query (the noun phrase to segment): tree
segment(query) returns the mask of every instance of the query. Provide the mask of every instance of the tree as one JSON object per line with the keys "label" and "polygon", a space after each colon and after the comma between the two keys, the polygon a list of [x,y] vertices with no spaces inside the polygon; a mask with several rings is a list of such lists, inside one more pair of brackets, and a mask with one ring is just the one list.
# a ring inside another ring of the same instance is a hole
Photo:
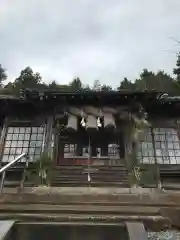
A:
{"label": "tree", "polygon": [[73,79],[73,80],[69,85],[71,91],[74,92],[81,91],[82,89],[82,83],[80,79],[81,78],[76,77],[78,78]]}
{"label": "tree", "polygon": [[104,84],[103,86],[102,84],[101,91],[104,92],[109,92],[113,91],[112,87],[108,85]]}
{"label": "tree", "polygon": [[5,70],[0,63],[0,86],[2,86],[2,82],[6,80],[7,79],[7,75]]}
{"label": "tree", "polygon": [[49,90],[55,90],[59,89],[59,85],[57,84],[55,80],[51,82],[48,86]]}
{"label": "tree", "polygon": [[42,83],[41,82],[42,79],[39,73],[38,72],[34,73],[32,69],[29,67],[27,67],[23,70],[22,70],[19,77],[15,79],[14,83],[13,84],[13,88],[14,88],[13,92],[16,94],[18,94],[21,88],[22,89],[29,88],[33,88],[42,89],[46,87],[46,84]]}
{"label": "tree", "polygon": [[148,69],[143,69],[142,73],[140,74],[140,78],[135,80],[135,90],[139,91],[143,91],[148,89],[149,90],[153,90],[155,88],[156,84],[154,84],[155,78],[155,74],[151,71],[146,70]]}
{"label": "tree", "polygon": [[101,91],[101,84],[99,80],[95,80],[92,88],[93,91]]}
{"label": "tree", "polygon": [[155,90],[161,92],[166,92],[171,94],[172,95],[176,94],[175,88],[174,79],[167,74],[163,71],[159,71],[156,73],[149,71],[146,69],[144,69],[140,75],[140,78],[136,80],[134,84],[136,92],[137,91],[141,91],[148,90],[150,91]]}
{"label": "tree", "polygon": [[158,91],[165,92],[166,92],[170,94],[170,95],[174,95],[178,94],[177,90],[178,90],[176,86],[175,85],[175,81],[171,76],[167,74],[163,71],[158,71],[155,76],[155,83],[153,83],[157,85],[153,87]]}
{"label": "tree", "polygon": [[173,69],[174,76],[175,74],[177,79],[179,82],[180,80],[180,53],[179,51],[176,63],[176,68]]}
{"label": "tree", "polygon": [[119,87],[116,89],[119,91],[124,90],[128,90],[133,91],[134,87],[134,84],[126,78],[124,78],[122,82],[121,82]]}
{"label": "tree", "polygon": [[14,83],[10,82],[8,84],[4,86],[3,91],[4,93],[9,94],[13,94],[14,88],[13,84]]}
{"label": "tree", "polygon": [[15,79],[14,85],[21,85],[23,87],[35,87],[40,83],[42,79],[39,73],[33,73],[33,70],[29,67],[27,67],[23,70],[22,70],[19,77]]}
{"label": "tree", "polygon": [[83,90],[83,92],[88,92],[92,91],[92,90],[88,84],[86,84],[82,86]]}

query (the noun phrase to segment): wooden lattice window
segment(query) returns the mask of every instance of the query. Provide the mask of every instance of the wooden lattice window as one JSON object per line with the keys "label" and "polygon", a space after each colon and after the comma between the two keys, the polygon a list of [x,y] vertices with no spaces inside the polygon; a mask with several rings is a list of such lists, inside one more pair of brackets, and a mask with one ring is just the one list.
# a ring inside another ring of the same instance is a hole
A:
{"label": "wooden lattice window", "polygon": [[[148,130],[144,140],[140,142],[139,147],[139,149],[137,157],[139,158],[140,162],[145,163],[151,164],[155,163],[155,157],[156,155],[157,163],[160,164],[180,164],[180,144],[178,134],[176,130],[177,129],[169,128],[154,128],[153,133],[150,129]],[[155,149],[153,149],[153,140],[152,133],[154,134],[154,141]]]}
{"label": "wooden lattice window", "polygon": [[157,160],[158,163],[163,164],[180,164],[180,144],[177,131],[175,129],[171,128],[156,128],[154,132],[155,144]]}
{"label": "wooden lattice window", "polygon": [[76,152],[77,144],[71,144],[68,143],[64,144],[64,158],[71,158],[76,156]]}
{"label": "wooden lattice window", "polygon": [[140,163],[148,164],[152,164],[155,163],[154,154],[153,144],[152,139],[152,133],[150,128],[148,128],[143,134],[143,140],[140,141],[139,146],[137,157],[138,157]]}
{"label": "wooden lattice window", "polygon": [[[39,158],[41,153],[44,139],[44,134],[45,128],[41,126],[42,127],[8,127],[5,140],[4,149],[2,160],[4,162],[9,162],[21,154],[25,152],[28,153],[29,157],[29,161],[35,161],[35,159]],[[25,162],[25,159],[20,160]]]}

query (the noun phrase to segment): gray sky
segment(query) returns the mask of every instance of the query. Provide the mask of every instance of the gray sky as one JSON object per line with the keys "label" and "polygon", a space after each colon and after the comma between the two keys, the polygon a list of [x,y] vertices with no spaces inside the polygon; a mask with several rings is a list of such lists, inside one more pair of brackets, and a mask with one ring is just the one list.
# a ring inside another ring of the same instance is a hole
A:
{"label": "gray sky", "polygon": [[39,71],[46,82],[56,80],[60,83],[67,83],[72,80],[74,76],[79,76],[84,83],[92,84],[94,80],[99,79],[101,83],[110,84],[115,87],[125,77],[134,80],[144,67],[155,71],[162,69],[171,74],[176,61],[176,56],[173,52],[180,50],[180,46],[177,46],[176,42],[168,37],[173,37],[180,40],[180,0],[29,0],[0,0],[0,63],[8,70],[9,80],[13,80],[17,76],[21,70],[27,66],[31,66],[34,71]]}

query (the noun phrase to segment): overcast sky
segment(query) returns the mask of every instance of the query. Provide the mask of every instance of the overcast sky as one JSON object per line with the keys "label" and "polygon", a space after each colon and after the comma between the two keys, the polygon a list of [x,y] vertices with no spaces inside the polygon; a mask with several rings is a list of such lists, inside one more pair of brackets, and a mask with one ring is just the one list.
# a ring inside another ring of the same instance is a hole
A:
{"label": "overcast sky", "polygon": [[101,83],[110,84],[115,87],[125,77],[134,80],[144,67],[155,71],[162,69],[171,74],[176,61],[176,56],[174,52],[180,50],[180,47],[170,37],[180,40],[180,0],[28,0],[0,0],[0,63],[8,70],[9,80],[13,80],[17,76],[21,70],[27,66],[31,66],[34,71],[39,71],[45,81],[48,82],[55,80],[60,83],[67,83],[72,80],[74,76],[79,76],[84,83],[92,84],[94,80],[99,79]]}

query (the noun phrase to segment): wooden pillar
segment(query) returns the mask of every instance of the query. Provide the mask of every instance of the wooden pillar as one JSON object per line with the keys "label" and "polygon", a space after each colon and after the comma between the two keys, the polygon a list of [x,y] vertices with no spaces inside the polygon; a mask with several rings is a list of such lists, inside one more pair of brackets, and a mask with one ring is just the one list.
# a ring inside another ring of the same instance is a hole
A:
{"label": "wooden pillar", "polygon": [[179,120],[175,120],[176,127],[179,139],[180,139],[180,121]]}
{"label": "wooden pillar", "polygon": [[53,121],[53,116],[49,116],[51,115],[47,116],[46,128],[45,130],[46,134],[45,132],[45,138],[44,151],[48,152],[48,153],[51,157],[51,151],[52,137]]}
{"label": "wooden pillar", "polygon": [[59,119],[57,117],[56,122],[55,131],[54,135],[55,133],[54,142],[54,160],[55,164],[59,165],[60,163],[60,159],[63,159],[64,157],[64,145],[61,140],[61,132],[63,129],[63,125],[61,126],[59,122],[59,120],[62,116],[61,115]]}
{"label": "wooden pillar", "polygon": [[161,185],[160,172],[157,160],[156,151],[155,138],[153,128],[151,127],[152,142],[154,154],[154,157],[156,169],[156,186],[157,188],[161,188],[162,187]]}
{"label": "wooden pillar", "polygon": [[5,141],[7,129],[8,127],[8,118],[5,118],[3,125],[2,132],[1,130],[0,143],[0,161],[2,161],[3,154]]}
{"label": "wooden pillar", "polygon": [[132,126],[130,122],[127,122],[129,123],[125,125],[123,129],[124,147],[124,157],[125,165],[128,166],[129,157],[130,157],[132,150],[132,143],[131,134]]}

